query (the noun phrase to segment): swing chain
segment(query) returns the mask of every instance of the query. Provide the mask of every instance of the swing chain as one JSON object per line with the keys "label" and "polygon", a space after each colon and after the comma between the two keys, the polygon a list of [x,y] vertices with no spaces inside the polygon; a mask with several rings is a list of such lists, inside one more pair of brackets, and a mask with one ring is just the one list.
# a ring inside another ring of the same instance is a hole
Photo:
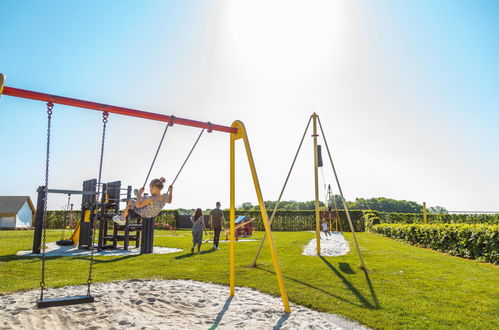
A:
{"label": "swing chain", "polygon": [[205,130],[203,127],[194,144],[188,154],[179,170],[176,175],[170,186],[173,186],[176,181],[181,173],[183,169],[190,157],[193,151],[197,145],[201,137]]}
{"label": "swing chain", "polygon": [[40,286],[41,290],[40,297],[40,301],[43,301],[45,285],[45,268],[46,246],[46,222],[47,208],[48,186],[49,175],[50,153],[51,124],[51,120],[53,111],[54,104],[51,102],[47,102],[47,136],[46,153],[45,176],[45,181],[43,203],[42,231],[42,252],[41,275]]}
{"label": "swing chain", "polygon": [[170,128],[170,124],[169,123],[166,125],[161,138],[158,146],[154,157],[152,162],[145,180],[143,186],[141,187],[145,187],[149,178],[151,172],[155,163],[156,159],[158,155],[163,142],[168,129],[169,126]]}
{"label": "swing chain", "polygon": [[[108,119],[109,113],[105,111],[102,113],[103,119],[102,117],[103,126],[101,144],[101,149],[99,167],[98,180],[97,187],[98,185],[97,194],[97,200],[95,201],[99,206],[99,202],[101,190],[101,182],[103,162],[104,153],[104,149],[106,134],[106,130]],[[88,277],[87,282],[87,295],[89,298],[91,294],[90,290],[93,279],[92,275],[94,260],[94,251],[95,229],[95,216],[93,213],[92,218],[92,232],[90,246],[90,252],[91,250],[90,259],[90,264]]]}

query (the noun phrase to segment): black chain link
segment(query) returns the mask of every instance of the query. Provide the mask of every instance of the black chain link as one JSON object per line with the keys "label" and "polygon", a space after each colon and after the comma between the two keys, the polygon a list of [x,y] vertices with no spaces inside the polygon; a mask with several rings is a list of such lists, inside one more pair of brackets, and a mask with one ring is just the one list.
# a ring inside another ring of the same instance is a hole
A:
{"label": "black chain link", "polygon": [[[101,145],[101,149],[99,167],[98,181],[97,185],[98,189],[97,188],[96,202],[99,206],[99,201],[101,189],[101,182],[103,162],[105,141],[106,133],[106,128],[108,120],[108,112],[103,112],[103,120],[102,118],[103,125]],[[92,222],[91,224],[92,228],[92,232],[90,246],[90,251],[91,251],[89,272],[87,282],[87,296],[91,296],[91,286],[93,279],[92,275],[94,262],[94,251],[95,229],[95,217],[92,213]]]}
{"label": "black chain link", "polygon": [[143,185],[142,187],[145,187],[149,178],[157,157],[158,155],[163,142],[169,126],[171,125],[167,124],[164,130],[160,141],[158,146],[154,157],[147,175]]}
{"label": "black chain link", "polygon": [[41,275],[40,286],[41,290],[40,295],[40,301],[43,301],[44,296],[45,284],[45,268],[46,246],[46,222],[47,208],[48,188],[49,172],[50,150],[51,126],[52,111],[54,106],[53,102],[47,102],[47,134],[46,153],[45,176],[45,182],[43,198],[42,236],[42,252]]}
{"label": "black chain link", "polygon": [[185,165],[190,157],[192,153],[199,141],[201,137],[205,130],[203,127],[194,144],[184,161],[181,167],[175,177],[170,186],[173,186],[183,169]]}

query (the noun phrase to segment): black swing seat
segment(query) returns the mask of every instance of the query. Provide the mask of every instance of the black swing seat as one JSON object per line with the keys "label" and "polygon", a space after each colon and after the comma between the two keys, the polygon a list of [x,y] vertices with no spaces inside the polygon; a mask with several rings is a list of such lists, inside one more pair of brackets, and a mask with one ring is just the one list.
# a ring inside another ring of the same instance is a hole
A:
{"label": "black swing seat", "polygon": [[95,301],[93,296],[83,295],[78,296],[73,296],[58,298],[49,298],[41,300],[38,299],[36,303],[37,308],[43,308],[59,306],[63,306],[79,304],[93,303]]}
{"label": "black swing seat", "polygon": [[74,245],[74,244],[73,240],[65,240],[64,239],[56,241],[56,244],[60,246],[69,246]]}

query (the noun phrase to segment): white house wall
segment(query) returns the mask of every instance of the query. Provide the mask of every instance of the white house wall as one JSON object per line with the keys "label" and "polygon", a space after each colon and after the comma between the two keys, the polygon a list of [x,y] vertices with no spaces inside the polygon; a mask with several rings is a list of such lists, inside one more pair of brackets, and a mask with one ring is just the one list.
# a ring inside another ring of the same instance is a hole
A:
{"label": "white house wall", "polygon": [[0,228],[13,228],[15,223],[15,217],[0,217]]}
{"label": "white house wall", "polygon": [[27,201],[26,201],[18,212],[16,222],[16,228],[20,228],[31,227],[32,225],[32,212]]}

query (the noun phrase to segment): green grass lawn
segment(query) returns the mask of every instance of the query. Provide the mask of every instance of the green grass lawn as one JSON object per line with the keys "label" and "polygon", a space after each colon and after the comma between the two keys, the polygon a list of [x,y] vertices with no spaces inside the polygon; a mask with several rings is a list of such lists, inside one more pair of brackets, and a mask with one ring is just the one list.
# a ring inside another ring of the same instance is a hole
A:
{"label": "green grass lawn", "polygon": [[[340,314],[373,328],[392,328],[436,329],[453,328],[488,329],[499,328],[499,268],[490,264],[485,264],[450,256],[427,249],[419,248],[369,233],[358,233],[368,272],[361,270],[356,252],[352,251],[347,256],[318,258],[301,255],[302,248],[315,234],[308,232],[275,232],[274,236],[289,298],[293,302],[321,311]],[[190,231],[179,231],[183,237],[164,237],[169,231],[156,231],[155,245],[181,248],[186,251],[165,255],[146,255],[126,257],[97,257],[94,274],[96,283],[130,279],[160,278],[165,279],[190,279],[225,284],[229,283],[228,252],[228,243],[221,243],[221,249],[215,252],[192,255],[187,252],[190,247]],[[17,250],[30,250],[33,231],[0,231],[0,293],[37,288],[39,282],[40,264],[39,258],[16,257]],[[258,269],[247,267],[253,257],[260,242],[238,242],[236,246],[236,285],[250,287],[278,296],[278,289],[268,248],[263,252]],[[85,283],[88,270],[88,259],[84,257],[53,257],[48,260],[47,286],[51,287]],[[60,235],[60,231],[49,231],[48,241],[56,241]],[[353,248],[352,235],[346,232],[345,237]],[[204,244],[203,249],[208,250],[212,245]]]}

